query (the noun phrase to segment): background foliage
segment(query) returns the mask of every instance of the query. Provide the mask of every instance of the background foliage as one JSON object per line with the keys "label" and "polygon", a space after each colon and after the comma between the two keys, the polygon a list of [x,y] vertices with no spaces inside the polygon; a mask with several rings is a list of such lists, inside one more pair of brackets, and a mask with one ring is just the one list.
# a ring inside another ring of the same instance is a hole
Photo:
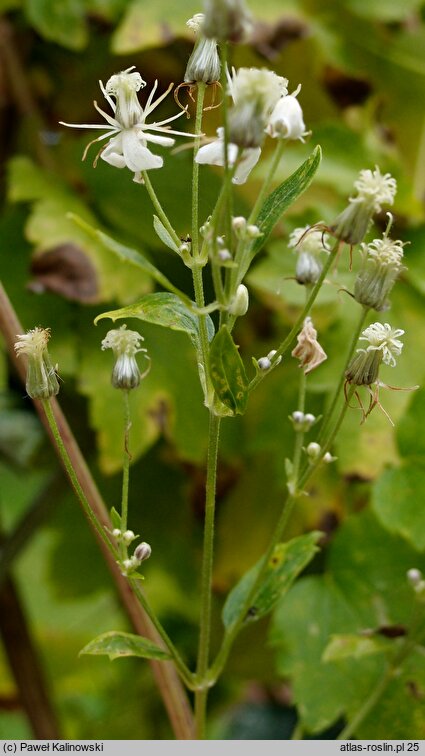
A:
{"label": "background foliage", "polygon": [[[89,136],[59,128],[58,121],[92,123],[99,79],[134,64],[150,85],[158,77],[161,86],[181,82],[192,42],[183,24],[199,7],[195,2],[98,0],[0,0],[0,123],[4,205],[0,219],[2,281],[25,327],[52,326],[52,354],[63,379],[60,398],[109,506],[119,502],[122,410],[110,382],[110,356],[98,348],[109,326],[104,320],[95,328],[92,320],[101,311],[130,303],[156,286],[146,273],[137,273],[67,216],[70,211],[151,259],[177,285],[191,295],[189,274],[155,236],[148,196],[122,172],[100,162],[96,169],[80,159]],[[289,738],[298,712],[300,733],[330,737],[357,711],[398,641],[379,629],[410,624],[415,601],[404,576],[410,567],[425,568],[425,447],[422,430],[425,419],[425,391],[407,394],[383,390],[381,399],[396,424],[395,431],[378,410],[360,427],[358,412],[349,412],[336,446],[337,462],[315,478],[311,495],[299,504],[290,527],[291,537],[316,529],[326,533],[321,552],[278,607],[271,621],[256,622],[240,637],[225,676],[212,697],[211,737],[229,738]],[[412,243],[405,250],[407,270],[394,290],[388,322],[406,330],[404,353],[393,376],[387,367],[383,380],[401,387],[422,384],[424,369],[425,223],[424,2],[370,1],[264,0],[250,4],[258,20],[252,45],[234,49],[234,65],[268,66],[290,79],[290,92],[302,83],[300,99],[312,135],[307,145],[294,144],[285,152],[278,178],[286,178],[320,143],[324,157],[312,186],[286,215],[248,276],[253,305],[234,335],[249,372],[252,355],[259,357],[275,347],[295,320],[304,292],[292,279],[295,258],[285,244],[293,227],[322,219],[330,222],[343,207],[359,169],[377,165],[397,178],[399,189],[394,208],[396,236]],[[95,545],[19,383],[3,353],[0,366],[0,525],[7,538],[30,511],[42,512],[12,563],[0,552],[0,577],[10,570],[19,589],[31,635],[41,657],[62,738],[165,738],[171,735],[147,665],[133,658],[111,662],[77,654],[97,633],[128,628]],[[154,367],[133,397],[131,526],[152,544],[153,556],[145,571],[151,600],[177,645],[192,662],[197,631],[200,552],[207,422],[190,342],[184,334],[145,324],[142,329]],[[215,576],[215,644],[220,636],[220,613],[227,591],[261,554],[277,516],[285,485],[284,458],[294,439],[288,417],[296,403],[298,367],[289,360],[266,379],[252,396],[246,415],[224,422],[218,486],[219,500]],[[338,376],[356,316],[356,304],[339,289],[353,280],[344,258],[337,278],[323,289],[313,314],[329,359],[309,380],[308,411],[319,414]],[[375,711],[355,734],[369,738],[425,738],[425,656],[412,652]],[[166,156],[164,168],[154,174],[155,188],[182,237],[190,228],[190,150]],[[0,660],[0,737],[32,736],[4,653]],[[202,169],[200,218],[209,213],[219,185],[219,174]],[[253,202],[268,163],[267,154],[237,197],[241,213]],[[209,135],[215,132],[217,117],[213,110],[204,121]],[[358,632],[371,630],[372,643],[359,647]]]}

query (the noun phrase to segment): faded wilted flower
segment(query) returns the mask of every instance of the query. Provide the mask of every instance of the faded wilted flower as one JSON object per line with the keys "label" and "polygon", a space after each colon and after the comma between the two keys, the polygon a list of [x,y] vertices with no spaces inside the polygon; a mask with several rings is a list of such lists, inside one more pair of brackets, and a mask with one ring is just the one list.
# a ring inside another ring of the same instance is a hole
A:
{"label": "faded wilted flower", "polygon": [[317,340],[317,332],[313,325],[312,319],[308,316],[304,321],[303,329],[299,334],[297,338],[298,343],[292,352],[292,356],[300,360],[300,366],[306,375],[320,365],[323,361],[327,359],[327,356]]}
{"label": "faded wilted flower", "polygon": [[50,329],[46,329],[38,327],[22,335],[17,335],[18,340],[15,344],[15,349],[17,356],[27,355],[28,359],[26,382],[26,389],[29,396],[34,399],[47,399],[58,394],[59,390],[59,383],[57,377],[56,371],[52,364],[48,351],[47,345],[50,338]]}

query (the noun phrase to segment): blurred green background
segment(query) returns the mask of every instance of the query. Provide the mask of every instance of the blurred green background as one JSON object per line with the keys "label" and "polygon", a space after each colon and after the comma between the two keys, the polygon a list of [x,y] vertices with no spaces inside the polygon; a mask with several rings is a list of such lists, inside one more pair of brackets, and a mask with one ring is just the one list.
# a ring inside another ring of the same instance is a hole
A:
{"label": "blurred green background", "polygon": [[[97,123],[93,100],[102,103],[97,81],[134,64],[150,87],[159,78],[160,90],[182,81],[193,41],[184,21],[202,9],[198,3],[166,0],[0,0],[0,145],[3,207],[0,218],[1,279],[25,328],[52,327],[51,353],[62,378],[60,400],[108,506],[119,506],[122,450],[122,406],[110,384],[111,357],[99,349],[109,324],[92,325],[97,313],[131,302],[154,288],[153,282],[124,265],[65,216],[70,210],[146,255],[178,285],[191,294],[189,271],[158,240],[152,226],[152,211],[144,189],[102,161],[93,169],[94,147],[84,163],[80,156],[95,133],[66,130],[57,122]],[[404,576],[410,567],[425,568],[425,392],[405,393],[382,389],[381,400],[397,426],[393,428],[378,408],[362,427],[359,412],[349,412],[336,446],[337,462],[315,478],[309,497],[300,501],[287,534],[293,536],[313,528],[326,533],[323,550],[269,620],[259,621],[241,636],[222,680],[211,695],[210,736],[218,738],[288,739],[298,716],[299,737],[332,737],[356,711],[385,668],[385,650],[323,662],[322,654],[332,634],[410,626],[416,602]],[[295,255],[286,248],[292,228],[321,220],[330,222],[344,207],[359,169],[378,166],[396,177],[399,188],[394,207],[394,236],[410,243],[405,249],[406,269],[393,292],[391,310],[379,319],[406,330],[404,351],[395,370],[383,369],[381,380],[400,387],[421,384],[425,370],[425,109],[425,4],[419,0],[322,0],[251,0],[256,23],[251,44],[232,49],[233,65],[266,66],[289,78],[289,92],[302,83],[300,98],[310,139],[287,147],[277,178],[286,178],[320,143],[324,158],[313,184],[284,217],[247,277],[252,307],[234,332],[246,365],[276,347],[295,320],[305,293],[292,279]],[[24,528],[25,539],[12,558],[6,547],[0,553],[3,648],[0,652],[0,738],[34,738],[9,664],[13,635],[4,631],[5,617],[14,617],[9,590],[24,611],[15,629],[26,627],[41,663],[59,738],[168,739],[172,734],[146,661],[78,657],[79,650],[98,633],[128,628],[98,549],[5,352],[0,359],[0,523],[5,545]],[[133,414],[130,525],[152,545],[153,557],[144,569],[149,597],[175,643],[193,666],[196,653],[207,422],[191,343],[181,334],[135,321],[128,324],[143,333],[154,367],[132,399]],[[214,599],[214,649],[221,638],[220,608],[229,589],[262,552],[276,520],[285,487],[284,459],[292,450],[293,430],[287,416],[296,408],[298,367],[290,358],[252,394],[247,414],[224,422],[220,457]],[[307,410],[319,415],[344,363],[344,350],[358,316],[358,305],[340,289],[352,285],[359,255],[350,273],[345,251],[336,277],[325,286],[314,309],[314,321],[329,359],[308,380]],[[376,709],[356,734],[366,738],[425,738],[425,655],[414,650]],[[157,192],[179,234],[190,232],[191,151],[164,154],[164,169],[150,174]],[[267,144],[261,162],[238,194],[238,210],[245,214],[256,196],[270,159]],[[201,168],[201,220],[211,213],[221,173]],[[204,130],[212,136],[219,122],[216,110],[205,115]],[[176,112],[170,96],[157,113],[165,117]],[[377,219],[378,235],[386,226],[385,216]],[[182,117],[179,128],[194,128]]]}

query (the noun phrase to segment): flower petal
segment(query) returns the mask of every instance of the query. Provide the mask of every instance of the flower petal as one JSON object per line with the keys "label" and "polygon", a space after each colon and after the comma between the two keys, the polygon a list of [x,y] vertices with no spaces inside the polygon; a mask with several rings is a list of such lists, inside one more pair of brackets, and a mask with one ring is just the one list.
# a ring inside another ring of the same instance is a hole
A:
{"label": "flower petal", "polygon": [[255,148],[248,148],[243,150],[241,159],[237,167],[234,175],[232,181],[235,184],[241,184],[245,183],[251,171],[258,161],[261,154],[261,150],[260,146]]}
{"label": "flower petal", "polygon": [[100,157],[105,161],[111,165],[118,168],[122,168],[126,167],[126,163],[125,159],[123,155],[122,142],[122,135],[121,133],[112,138],[101,153]]}
{"label": "flower petal", "polygon": [[130,129],[122,132],[122,138],[123,152],[125,163],[130,170],[135,172],[158,168],[162,167],[163,163],[163,159],[159,156],[155,155],[145,146],[141,142],[134,129]]}

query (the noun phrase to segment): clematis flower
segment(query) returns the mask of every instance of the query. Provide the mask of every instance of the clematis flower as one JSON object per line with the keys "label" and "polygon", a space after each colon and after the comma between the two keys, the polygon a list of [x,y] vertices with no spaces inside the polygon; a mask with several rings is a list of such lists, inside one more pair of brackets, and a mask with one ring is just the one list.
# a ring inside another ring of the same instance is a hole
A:
{"label": "clematis flower", "polygon": [[101,90],[113,112],[113,117],[104,111],[94,101],[94,107],[105,119],[105,124],[74,124],[59,122],[63,125],[73,128],[99,129],[106,132],[91,141],[87,146],[83,155],[84,160],[90,147],[93,143],[108,139],[108,143],[99,152],[94,161],[95,167],[99,156],[111,165],[118,168],[126,167],[134,173],[134,182],[143,183],[141,173],[147,170],[161,168],[163,164],[163,158],[151,152],[147,145],[148,143],[157,144],[164,147],[172,147],[176,141],[168,135],[191,136],[194,135],[172,130],[168,124],[184,113],[179,113],[164,120],[147,124],[146,120],[172,89],[173,84],[154,101],[154,97],[158,84],[157,79],[144,107],[140,105],[137,94],[146,84],[139,73],[133,71],[133,66],[110,77],[105,86],[99,81]]}

